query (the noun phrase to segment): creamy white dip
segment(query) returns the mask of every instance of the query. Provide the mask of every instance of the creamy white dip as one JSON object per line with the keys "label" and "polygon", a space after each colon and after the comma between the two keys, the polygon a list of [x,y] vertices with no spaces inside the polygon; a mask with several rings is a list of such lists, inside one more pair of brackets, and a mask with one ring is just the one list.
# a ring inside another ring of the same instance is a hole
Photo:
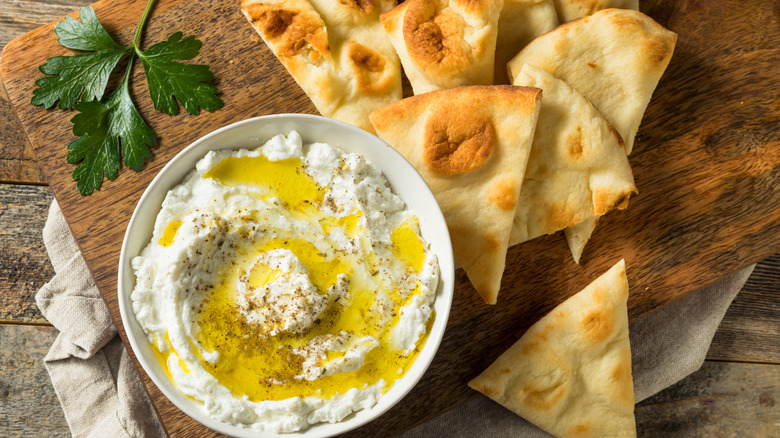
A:
{"label": "creamy white dip", "polygon": [[338,422],[354,411],[371,407],[410,366],[424,342],[438,280],[437,259],[420,237],[418,222],[379,171],[358,154],[348,154],[323,142],[304,146],[298,133],[276,136],[256,150],[210,151],[180,185],[169,192],[156,221],[151,243],[132,262],[137,282],[131,296],[135,315],[174,383],[183,393],[201,402],[210,415],[223,422],[276,432],[297,431],[317,422]]}

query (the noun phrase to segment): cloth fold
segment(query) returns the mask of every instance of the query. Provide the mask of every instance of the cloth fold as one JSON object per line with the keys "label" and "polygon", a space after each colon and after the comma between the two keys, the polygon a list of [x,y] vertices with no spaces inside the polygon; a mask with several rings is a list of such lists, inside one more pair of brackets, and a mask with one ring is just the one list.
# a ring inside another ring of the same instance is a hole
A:
{"label": "cloth fold", "polygon": [[[165,434],[128,355],[117,334],[111,318],[55,200],[51,205],[44,231],[44,241],[56,274],[36,295],[36,301],[42,313],[60,332],[44,361],[72,433],[75,437],[161,437]],[[636,401],[640,401],[677,382],[701,366],[714,334],[728,307],[751,273],[753,265],[726,279],[674,303],[630,325],[630,336]],[[455,437],[499,437],[508,436],[545,437],[549,435],[485,397],[480,397],[405,433],[404,438],[440,436]]]}

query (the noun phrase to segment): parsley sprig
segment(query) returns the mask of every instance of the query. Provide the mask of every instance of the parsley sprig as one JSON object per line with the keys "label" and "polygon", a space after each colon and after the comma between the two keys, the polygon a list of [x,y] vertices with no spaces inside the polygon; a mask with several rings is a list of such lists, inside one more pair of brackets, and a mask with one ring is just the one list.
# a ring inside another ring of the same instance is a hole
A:
{"label": "parsley sprig", "polygon": [[[111,37],[102,25],[91,7],[80,8],[79,19],[67,17],[55,26],[54,31],[61,46],[84,53],[49,58],[39,69],[45,76],[37,80],[31,104],[51,109],[57,102],[60,109],[74,109],[79,112],[71,119],[73,134],[79,137],[68,145],[67,162],[77,165],[72,174],[80,193],[85,196],[101,188],[104,178],[115,179],[122,162],[131,169],[139,171],[151,156],[149,148],[156,145],[156,134],[141,117],[130,93],[130,80],[135,58],[140,58],[144,71],[154,109],[170,115],[178,114],[180,103],[188,114],[197,114],[201,108],[210,111],[221,108],[223,103],[216,95],[217,87],[208,83],[214,77],[208,66],[176,62],[194,59],[198,54],[203,43],[192,36],[184,37],[181,32],[175,32],[166,40],[155,44],[143,51],[140,46],[140,36],[149,16],[154,0],[149,0],[138,27],[133,42],[128,46],[122,46]],[[108,95],[106,91],[112,73],[126,57],[126,67],[120,85]]]}

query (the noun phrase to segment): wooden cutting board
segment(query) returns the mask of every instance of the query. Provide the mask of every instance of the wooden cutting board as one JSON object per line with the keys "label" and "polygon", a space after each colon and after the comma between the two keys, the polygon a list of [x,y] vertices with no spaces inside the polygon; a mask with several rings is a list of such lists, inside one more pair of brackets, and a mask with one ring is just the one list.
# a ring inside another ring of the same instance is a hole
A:
{"label": "wooden cutting board", "polygon": [[[490,307],[480,301],[460,270],[447,332],[435,360],[417,387],[396,407],[377,420],[353,433],[357,436],[386,435],[404,431],[477,395],[464,384],[490,363],[544,313],[580,289],[621,258],[626,259],[631,290],[628,309],[632,321],[780,250],[780,15],[774,0],[648,0],[641,2],[643,11],[679,35],[676,52],[645,114],[631,159],[640,194],[632,199],[628,210],[603,217],[578,266],[574,264],[561,234],[540,238],[510,249],[499,304]],[[46,58],[67,52],[57,45],[52,23],[15,39],[3,50],[0,74],[51,186],[124,341],[116,294],[118,257],[126,225],[143,190],[165,163],[190,142],[221,126],[250,117],[281,112],[316,113],[315,108],[251,28],[233,0],[159,0],[143,40],[156,43],[178,29],[205,42],[196,62],[210,64],[226,107],[213,113],[172,117],[153,111],[139,68],[134,69],[133,88],[142,116],[159,135],[153,158],[139,173],[124,169],[91,197],[80,197],[70,175],[74,166],[66,163],[66,144],[73,140],[69,120],[75,113],[40,109],[29,104],[35,80],[42,76],[36,69]],[[146,1],[115,2],[104,0],[93,5],[109,32],[124,44],[130,41]],[[138,370],[165,427],[172,436],[211,436],[216,434],[185,416],[159,392],[135,361]]]}

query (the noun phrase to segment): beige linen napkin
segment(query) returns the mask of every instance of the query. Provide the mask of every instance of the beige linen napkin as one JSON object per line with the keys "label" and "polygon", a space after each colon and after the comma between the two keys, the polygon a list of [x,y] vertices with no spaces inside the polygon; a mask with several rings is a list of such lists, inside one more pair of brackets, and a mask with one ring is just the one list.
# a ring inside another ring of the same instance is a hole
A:
{"label": "beige linen napkin", "polygon": [[60,331],[44,361],[73,436],[102,438],[141,437],[165,437],[164,432],[130,359],[116,332],[114,324],[55,200],[51,206],[43,234],[44,242],[56,274],[36,295],[36,303],[45,317]]}
{"label": "beige linen napkin", "polygon": [[[57,204],[53,201],[43,233],[44,241],[56,274],[36,295],[36,301],[42,313],[60,332],[44,361],[73,435],[80,437],[152,437],[165,436],[163,430],[126,352],[117,335],[109,314]],[[729,278],[678,301],[630,325],[633,370],[636,400],[640,401],[677,382],[701,366],[714,334],[728,307],[753,270],[751,266]],[[404,438],[440,436],[455,437],[500,437],[509,436],[548,437],[550,436],[484,396],[455,409],[404,434]]]}

